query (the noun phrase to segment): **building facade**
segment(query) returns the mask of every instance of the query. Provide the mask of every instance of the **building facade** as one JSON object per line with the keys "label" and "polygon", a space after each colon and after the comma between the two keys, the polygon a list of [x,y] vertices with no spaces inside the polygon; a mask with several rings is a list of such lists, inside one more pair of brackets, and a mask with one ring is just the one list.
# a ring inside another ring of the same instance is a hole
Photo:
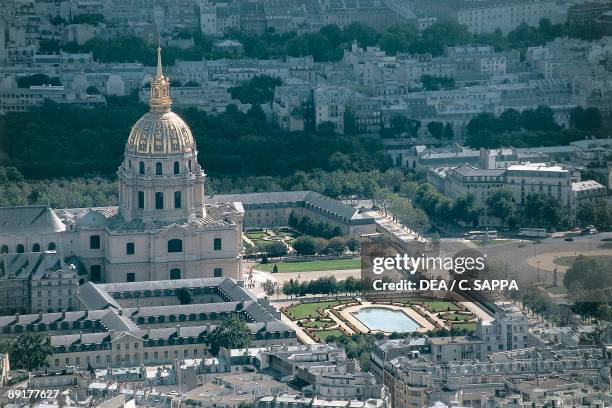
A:
{"label": "building facade", "polygon": [[161,49],[158,49],[157,72],[151,84],[150,110],[133,126],[126,145],[124,159],[117,173],[119,181],[119,206],[82,209],[69,209],[53,211],[43,207],[0,208],[0,218],[7,220],[0,233],[0,248],[6,253],[57,251],[65,258],[73,257],[81,279],[96,282],[127,282],[174,279],[228,276],[239,278],[241,271],[243,209],[239,203],[218,202],[211,204],[204,203],[204,187],[205,173],[198,161],[197,147],[188,125],[170,109],[172,104],[168,79],[162,74]]}

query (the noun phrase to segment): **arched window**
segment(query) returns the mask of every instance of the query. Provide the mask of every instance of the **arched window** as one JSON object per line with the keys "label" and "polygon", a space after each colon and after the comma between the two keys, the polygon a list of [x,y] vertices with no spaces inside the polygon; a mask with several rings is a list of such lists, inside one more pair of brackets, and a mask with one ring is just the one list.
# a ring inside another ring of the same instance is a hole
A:
{"label": "arched window", "polygon": [[182,240],[178,239],[172,239],[168,241],[167,248],[169,253],[174,253],[183,252]]}
{"label": "arched window", "polygon": [[2,245],[2,247],[0,249],[0,254],[5,254],[9,252],[9,249],[7,245]]}
{"label": "arched window", "polygon": [[34,243],[32,247],[32,252],[41,252],[41,249],[40,244],[36,243]]}
{"label": "arched window", "polygon": [[170,270],[170,279],[172,280],[181,279],[181,270],[177,268],[175,268]]}
{"label": "arched window", "polygon": [[180,173],[180,165],[178,161],[175,161],[174,164],[174,174],[177,175]]}
{"label": "arched window", "polygon": [[16,248],[16,252],[19,253],[23,253],[25,252],[25,248],[23,244],[18,244]]}
{"label": "arched window", "polygon": [[155,208],[158,209],[162,209],[164,208],[163,197],[163,192],[156,192],[155,195]]}
{"label": "arched window", "polygon": [[161,162],[157,162],[156,165],[156,175],[162,175],[163,173],[162,163]]}
{"label": "arched window", "polygon": [[54,242],[50,242],[48,245],[48,250],[52,251],[56,249],[56,244]]}
{"label": "arched window", "polygon": [[144,162],[140,161],[142,162],[139,162],[139,173],[141,174],[145,174],[145,166]]}
{"label": "arched window", "polygon": [[191,160],[188,160],[188,167],[189,171],[192,171],[192,164]]}

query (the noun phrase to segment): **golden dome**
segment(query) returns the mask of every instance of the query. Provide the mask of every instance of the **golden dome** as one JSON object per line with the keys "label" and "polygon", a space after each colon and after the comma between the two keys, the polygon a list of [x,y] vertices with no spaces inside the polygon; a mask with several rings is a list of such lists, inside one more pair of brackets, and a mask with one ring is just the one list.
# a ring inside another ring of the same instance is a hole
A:
{"label": "golden dome", "polygon": [[144,154],[154,154],[183,153],[195,151],[195,142],[188,126],[176,113],[170,111],[164,112],[155,112],[151,111],[142,116],[133,127],[130,133],[127,144],[126,150],[131,153]]}
{"label": "golden dome", "polygon": [[187,153],[195,151],[195,142],[188,126],[179,116],[169,109],[172,103],[169,93],[169,79],[163,76],[161,61],[161,48],[158,48],[158,56],[157,73],[151,84],[151,95],[149,101],[150,111],[143,115],[136,123],[131,130],[126,147],[126,152],[140,154],[160,154]]}

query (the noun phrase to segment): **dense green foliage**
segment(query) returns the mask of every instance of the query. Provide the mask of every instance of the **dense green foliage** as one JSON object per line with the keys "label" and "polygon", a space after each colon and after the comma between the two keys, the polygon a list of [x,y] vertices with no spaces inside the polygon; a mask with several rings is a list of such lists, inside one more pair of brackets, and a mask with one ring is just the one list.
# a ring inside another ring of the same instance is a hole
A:
{"label": "dense green foliage", "polygon": [[[243,175],[275,175],[286,176],[298,170],[311,171],[318,168],[325,170],[352,170],[365,171],[384,166],[384,162],[378,153],[381,149],[378,138],[371,136],[358,137],[337,135],[327,128],[312,134],[282,131],[266,123],[263,117],[252,112],[245,114],[238,111],[231,104],[226,113],[214,116],[190,108],[181,114],[191,128],[201,152],[200,158],[208,174]],[[111,100],[108,106],[88,109],[50,103],[32,112],[7,114],[0,117],[0,151],[4,151],[10,159],[8,164],[17,167],[26,178],[33,179],[90,175],[112,176],[119,166],[131,127],[146,110],[145,105],[136,103],[133,99],[126,98],[119,100]]]}
{"label": "dense green foliage", "polygon": [[32,86],[50,85],[57,86],[61,85],[61,81],[56,77],[50,77],[45,74],[38,73],[29,76],[25,76],[17,78],[17,84],[19,88],[29,88]]}
{"label": "dense green foliage", "polygon": [[612,320],[612,308],[609,302],[612,289],[612,257],[594,257],[579,255],[568,269],[563,279],[564,285],[569,289],[570,297],[574,303],[573,310],[583,315],[590,316],[604,319],[608,321]]}
{"label": "dense green foliage", "polygon": [[[520,49],[543,44],[554,39],[566,36],[590,40],[600,38],[603,34],[596,25],[577,27],[561,24],[552,25],[544,18],[536,28],[523,24],[504,37],[500,31],[483,34],[472,34],[468,32],[467,27],[453,22],[436,22],[419,34],[414,25],[406,24],[391,25],[381,33],[366,24],[355,22],[342,29],[334,25],[323,26],[318,32],[299,34],[295,32],[279,33],[269,30],[260,36],[232,29],[226,32],[225,37],[242,42],[246,57],[262,59],[290,56],[301,56],[312,55],[315,61],[337,61],[342,59],[343,53],[354,40],[362,47],[378,45],[391,56],[399,52],[422,53],[429,53],[435,56],[443,55],[445,46],[473,44],[491,45],[498,50]],[[110,39],[93,38],[81,46],[73,42],[62,45],[57,41],[45,41],[42,45],[45,52],[57,52],[61,49],[73,52],[92,52],[97,60],[105,62],[139,62],[149,65],[154,65],[155,51],[156,44],[151,44],[136,36],[127,36]],[[175,36],[179,39],[193,39],[195,46],[184,49],[172,46],[164,46],[164,63],[171,66],[177,59],[188,60],[235,58],[235,56],[214,51],[212,46],[213,40],[200,34],[184,31]],[[99,15],[79,16],[83,23],[96,25],[103,21]],[[54,24],[66,24],[62,19],[54,19]]]}
{"label": "dense green foliage", "polygon": [[572,111],[572,121],[576,128],[567,130],[560,128],[555,121],[553,112],[548,106],[540,106],[535,109],[528,109],[522,112],[512,109],[507,109],[497,117],[490,113],[484,112],[471,119],[467,126],[468,137],[465,144],[475,148],[485,147],[492,148],[503,146],[526,147],[562,145],[582,139],[587,135],[591,135],[595,131],[606,132],[602,128],[602,121],[600,112],[594,108],[587,109],[577,108]]}
{"label": "dense green foliage", "polygon": [[282,85],[282,81],[278,78],[265,75],[260,76],[256,76],[238,86],[230,88],[229,91],[231,94],[232,98],[240,100],[242,103],[255,104],[261,104],[269,102],[274,98],[274,87]]}
{"label": "dense green foliage", "polygon": [[216,327],[208,334],[206,339],[210,349],[211,354],[216,356],[221,348],[234,349],[249,347],[252,339],[249,327],[241,320],[233,315],[223,321],[220,325]]}
{"label": "dense green foliage", "polygon": [[25,369],[31,371],[35,369],[43,367],[47,365],[47,359],[51,356],[53,352],[49,336],[41,333],[27,333],[15,338],[7,338],[0,340],[0,353],[9,353],[11,369]]}
{"label": "dense green foliage", "polygon": [[338,236],[342,235],[342,229],[339,227],[322,221],[316,222],[308,216],[300,216],[294,211],[292,211],[289,217],[289,226],[305,234],[329,239]]}
{"label": "dense green foliage", "polygon": [[302,281],[290,279],[283,284],[282,293],[288,296],[301,296],[317,294],[324,294],[329,295],[339,293],[353,293],[361,291],[362,287],[361,280],[351,277],[346,278],[345,280],[337,281],[334,276],[329,276],[327,277],[321,277],[317,279],[308,281]]}

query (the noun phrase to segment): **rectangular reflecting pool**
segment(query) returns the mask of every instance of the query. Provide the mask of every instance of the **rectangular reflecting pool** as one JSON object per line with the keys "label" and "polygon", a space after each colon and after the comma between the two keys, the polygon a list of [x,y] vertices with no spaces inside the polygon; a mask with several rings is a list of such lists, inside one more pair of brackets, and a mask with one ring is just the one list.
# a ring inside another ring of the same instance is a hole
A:
{"label": "rectangular reflecting pool", "polygon": [[412,332],[422,327],[404,312],[400,310],[396,310],[382,307],[366,307],[352,313],[355,317],[371,330],[377,330],[387,332]]}

